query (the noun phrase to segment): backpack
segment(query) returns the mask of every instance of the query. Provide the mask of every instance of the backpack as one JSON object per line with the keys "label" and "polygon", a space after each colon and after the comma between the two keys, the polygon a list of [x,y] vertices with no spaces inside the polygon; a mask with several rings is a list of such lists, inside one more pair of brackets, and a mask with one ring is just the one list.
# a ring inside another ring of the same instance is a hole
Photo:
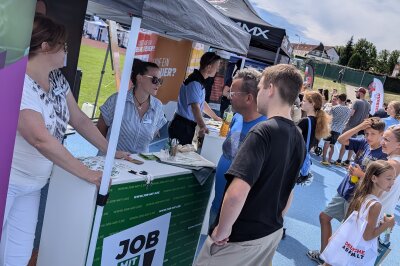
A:
{"label": "backpack", "polygon": [[311,120],[308,116],[307,118],[308,122],[308,129],[306,147],[306,156],[300,171],[299,177],[297,179],[295,183],[304,185],[312,182],[312,174],[310,173],[310,169],[312,164],[311,157],[309,151],[310,140],[311,134]]}

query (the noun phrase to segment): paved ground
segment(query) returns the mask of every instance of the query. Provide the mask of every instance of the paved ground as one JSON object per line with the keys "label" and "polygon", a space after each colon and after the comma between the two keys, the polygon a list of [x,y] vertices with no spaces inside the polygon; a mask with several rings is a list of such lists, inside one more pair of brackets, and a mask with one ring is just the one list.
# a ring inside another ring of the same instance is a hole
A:
{"label": "paved ground", "polygon": [[[285,219],[285,227],[287,227],[287,235],[286,239],[282,240],[275,255],[273,262],[273,266],[311,266],[317,264],[309,260],[305,254],[310,249],[318,249],[320,244],[320,229],[318,216],[336,192],[337,187],[345,174],[344,168],[334,166],[328,167],[320,165],[320,157],[313,156],[313,164],[311,168],[314,175],[314,180],[310,186],[297,186],[295,189],[295,195],[292,206]],[[391,238],[392,246],[393,250],[382,265],[389,266],[395,266],[400,265],[400,207],[398,206],[395,214],[396,220],[396,226],[393,231]],[[67,137],[65,144],[74,156],[91,156],[96,155],[97,150],[77,134]],[[161,138],[155,140],[150,148],[153,151],[159,150],[163,147],[167,133],[165,127],[161,132]],[[333,158],[337,158],[339,147],[335,147],[335,154]],[[340,225],[337,221],[333,223],[335,229]]]}

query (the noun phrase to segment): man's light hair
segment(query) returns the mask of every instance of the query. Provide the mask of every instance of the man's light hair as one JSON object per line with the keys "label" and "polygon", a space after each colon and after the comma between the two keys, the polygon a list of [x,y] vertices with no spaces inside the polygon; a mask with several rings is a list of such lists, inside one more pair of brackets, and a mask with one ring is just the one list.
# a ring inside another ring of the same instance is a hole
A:
{"label": "man's light hair", "polygon": [[303,80],[301,75],[299,71],[292,65],[286,64],[280,64],[268,67],[263,71],[262,75],[264,78],[264,90],[272,84],[273,86],[278,88],[279,94],[282,100],[292,106],[297,98],[303,84]]}
{"label": "man's light hair", "polygon": [[246,69],[239,70],[235,75],[233,79],[242,79],[242,85],[240,89],[240,91],[247,93],[252,94],[255,99],[257,98],[258,91],[258,87],[257,87],[262,75],[260,72],[253,68],[244,68]]}

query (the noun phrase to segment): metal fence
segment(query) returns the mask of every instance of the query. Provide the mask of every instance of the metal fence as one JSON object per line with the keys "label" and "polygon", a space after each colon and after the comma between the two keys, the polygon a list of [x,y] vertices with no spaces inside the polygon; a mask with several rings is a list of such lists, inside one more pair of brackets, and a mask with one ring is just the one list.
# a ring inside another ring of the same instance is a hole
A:
{"label": "metal fence", "polygon": [[341,82],[344,83],[355,86],[361,86],[366,87],[372,82],[374,78],[380,79],[384,85],[387,76],[376,74],[347,67],[339,65],[322,62],[315,61],[310,59],[307,63],[313,66],[315,71],[315,75],[323,78],[333,80],[337,80],[341,78],[339,72],[344,68],[344,72],[342,77]]}

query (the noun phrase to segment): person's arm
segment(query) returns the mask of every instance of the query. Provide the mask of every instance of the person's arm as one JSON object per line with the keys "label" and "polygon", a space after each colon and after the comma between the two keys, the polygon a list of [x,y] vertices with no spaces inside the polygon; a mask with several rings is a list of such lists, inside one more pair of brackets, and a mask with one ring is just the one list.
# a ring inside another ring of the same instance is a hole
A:
{"label": "person's arm", "polygon": [[362,181],[365,176],[365,173],[357,163],[354,167],[350,165],[349,166],[348,168],[349,172],[350,175],[354,175],[360,178],[360,181]]}
{"label": "person's arm", "polygon": [[309,118],[305,117],[299,120],[298,125],[297,125],[300,130],[302,135],[305,142],[307,142],[308,128],[308,119]]}
{"label": "person's arm", "polygon": [[20,110],[18,125],[18,131],[27,142],[38,150],[41,154],[54,163],[70,173],[98,186],[99,187],[101,180],[102,172],[98,171],[92,171],[71,155],[71,154],[57,139],[50,134],[46,128],[44,121],[40,113],[29,109]]}
{"label": "person's arm", "polygon": [[248,134],[242,145],[231,166],[225,175],[233,179],[226,191],[224,196],[219,219],[219,223],[211,236],[214,242],[219,245],[222,245],[226,243],[231,233],[231,229],[240,214],[250,190],[260,177],[263,167],[264,158],[268,156],[270,150],[269,147],[268,136],[266,135],[261,136],[256,125]]}
{"label": "person's arm", "polygon": [[385,215],[384,219],[378,227],[376,227],[377,221],[382,207],[380,203],[375,203],[374,205],[370,207],[368,215],[368,222],[365,230],[363,234],[363,236],[364,240],[368,241],[376,238],[381,234],[388,228],[392,228],[395,224],[394,216],[390,217],[386,217]]}
{"label": "person's arm", "polygon": [[205,114],[206,114],[214,120],[218,121],[222,121],[222,120],[219,116],[218,117],[215,113],[210,107],[207,102],[204,102],[204,110],[203,110]]}
{"label": "person's arm", "polygon": [[362,123],[355,127],[345,132],[339,136],[337,141],[341,144],[344,145],[349,145],[349,141],[352,136],[356,134],[360,131],[370,127],[371,126],[371,122],[368,120],[364,120]]}
{"label": "person's arm", "polygon": [[[70,114],[70,120],[69,122],[77,131],[82,136],[97,148],[103,153],[107,153],[108,142],[102,134],[94,124],[79,108],[75,100],[72,95],[72,93],[67,93],[67,103]],[[130,153],[117,151],[115,157],[118,158],[127,158]]]}
{"label": "person's arm", "polygon": [[218,245],[222,245],[226,243],[229,239],[231,232],[232,227],[234,223],[238,217],[243,207],[251,187],[248,183],[239,178],[235,177],[226,192],[224,197],[221,210],[219,223],[212,233],[211,237],[214,242]]}
{"label": "person's arm", "polygon": [[205,136],[203,135],[208,133],[208,129],[205,124],[200,108],[200,104],[196,103],[195,103],[190,104],[190,105],[192,109],[192,112],[196,121],[196,122],[199,127],[199,137],[202,137]]}
{"label": "person's arm", "polygon": [[97,127],[101,134],[105,137],[107,136],[108,128],[109,128],[106,124],[102,115],[100,114],[97,124]]}
{"label": "person's arm", "polygon": [[223,89],[222,95],[228,98],[229,100],[230,98],[229,92],[230,86],[225,85]]}
{"label": "person's arm", "polygon": [[286,205],[283,211],[282,212],[282,217],[285,216],[289,209],[291,205],[294,195],[294,191],[292,190],[290,194]]}

